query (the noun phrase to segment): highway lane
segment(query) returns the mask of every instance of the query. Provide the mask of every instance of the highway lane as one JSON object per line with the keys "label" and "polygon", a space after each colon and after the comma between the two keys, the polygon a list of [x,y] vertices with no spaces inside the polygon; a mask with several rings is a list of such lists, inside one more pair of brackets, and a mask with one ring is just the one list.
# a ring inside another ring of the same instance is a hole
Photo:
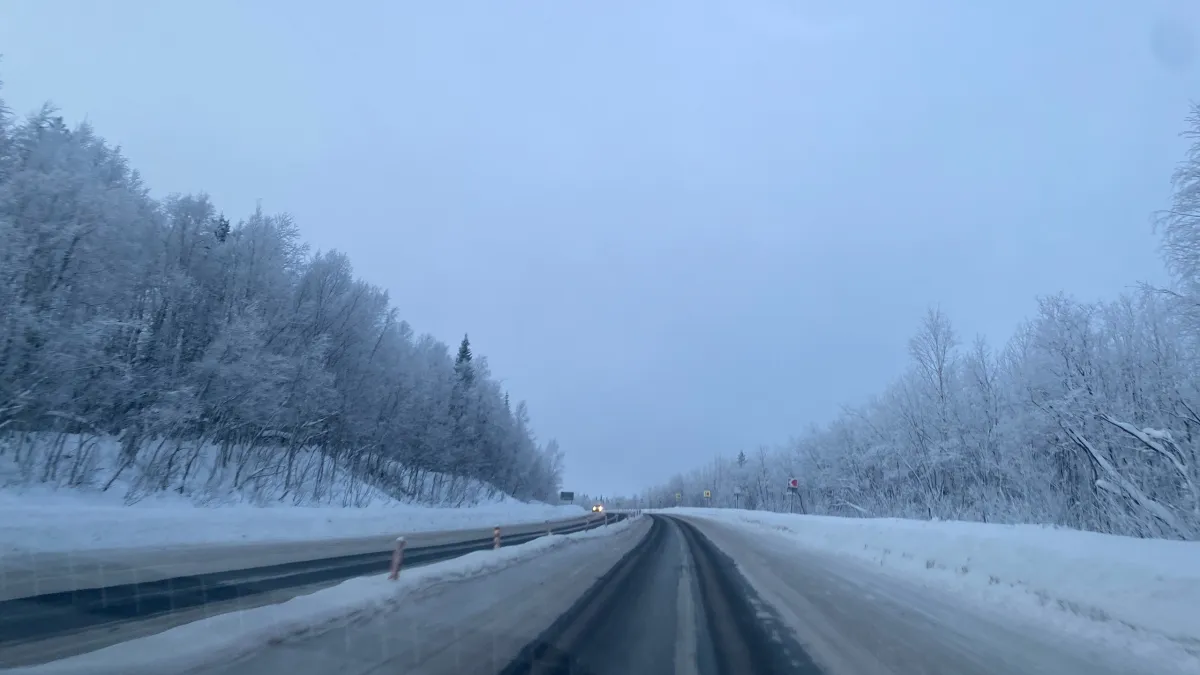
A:
{"label": "highway lane", "polygon": [[[6,556],[0,569],[6,600],[0,600],[0,667],[32,664],[78,654],[221,613],[279,602],[361,575],[386,572],[395,537],[376,537],[306,543],[260,544],[132,552],[100,551],[92,566],[71,559],[72,575],[51,564],[45,569]],[[481,529],[408,534],[405,561],[407,568],[491,547],[492,529]],[[502,545],[523,543],[551,531],[563,533],[601,524],[602,518],[586,517],[502,527]],[[76,590],[61,590],[69,582]]]}
{"label": "highway lane", "polygon": [[623,675],[629,673],[689,675],[736,675],[749,674],[820,675],[804,650],[780,624],[776,615],[757,600],[756,592],[741,579],[730,558],[722,553],[690,522],[657,515],[642,544],[503,669],[500,675]]}
{"label": "highway lane", "polygon": [[752,604],[753,591],[740,582],[731,562],[686,523],[657,516],[634,521],[629,529],[613,537],[585,540],[514,567],[481,577],[413,595],[396,612],[264,649],[234,663],[216,665],[197,671],[197,675],[322,675],[335,672],[350,675],[378,675],[401,672],[411,675],[627,675],[631,673],[685,675],[741,675],[759,673],[810,675],[816,673],[796,642],[780,630],[772,616]]}

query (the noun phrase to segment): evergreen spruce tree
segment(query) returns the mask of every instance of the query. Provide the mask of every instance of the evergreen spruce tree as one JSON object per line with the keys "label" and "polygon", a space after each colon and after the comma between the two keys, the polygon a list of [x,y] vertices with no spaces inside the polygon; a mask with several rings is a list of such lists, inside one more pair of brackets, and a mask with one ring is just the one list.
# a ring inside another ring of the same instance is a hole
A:
{"label": "evergreen spruce tree", "polygon": [[455,363],[455,370],[461,384],[468,388],[474,383],[474,372],[472,364],[472,354],[468,337],[465,333],[460,345]]}

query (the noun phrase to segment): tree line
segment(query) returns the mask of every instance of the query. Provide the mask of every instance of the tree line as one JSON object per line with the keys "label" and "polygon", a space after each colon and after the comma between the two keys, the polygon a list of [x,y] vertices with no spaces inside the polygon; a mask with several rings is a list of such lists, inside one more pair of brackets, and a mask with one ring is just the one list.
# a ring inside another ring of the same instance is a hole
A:
{"label": "tree line", "polygon": [[[902,375],[871,400],[845,409],[837,418],[779,447],[745,450],[676,476],[640,496],[654,506],[684,505],[705,506],[702,490],[712,490],[712,505],[836,515],[955,519],[1002,523],[1037,522],[1132,536],[1195,539],[1200,537],[1200,207],[1200,110],[1198,106],[1188,119],[1187,137],[1194,143],[1173,175],[1174,202],[1155,218],[1164,262],[1172,280],[1169,288],[1145,287],[1108,302],[1086,302],[1061,294],[1040,298],[1036,315],[1019,326],[1008,342],[997,349],[981,338],[965,342],[942,311],[931,308],[909,343],[910,362]],[[787,478],[797,477],[800,489],[789,494]]]}
{"label": "tree line", "polygon": [[[72,128],[48,105],[21,121],[0,105],[0,454],[9,453],[27,480],[74,484],[96,481],[102,489],[134,465],[146,476],[143,490],[186,490],[190,472],[205,464],[237,485],[266,471],[287,492],[303,483],[318,498],[337,472],[347,472],[400,497],[417,498],[434,482],[438,493],[460,502],[469,499],[469,482],[530,501],[556,498],[563,459],[555,441],[538,442],[524,402],[513,403],[465,336],[456,354],[430,335],[418,335],[391,304],[387,292],[355,276],[348,256],[336,251],[310,252],[290,215],[257,211],[233,223],[203,193],[153,199],[136,169],[86,123]],[[77,445],[31,443],[48,435],[118,439],[119,460],[100,468]],[[300,467],[317,455],[318,465]]]}

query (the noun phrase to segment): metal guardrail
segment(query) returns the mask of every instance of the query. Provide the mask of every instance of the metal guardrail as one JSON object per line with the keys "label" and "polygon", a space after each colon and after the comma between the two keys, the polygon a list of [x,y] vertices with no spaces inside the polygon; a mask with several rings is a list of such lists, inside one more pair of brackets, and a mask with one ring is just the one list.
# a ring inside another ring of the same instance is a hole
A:
{"label": "metal guardrail", "polygon": [[[182,576],[152,581],[52,593],[0,601],[0,650],[6,645],[63,636],[109,624],[154,617],[214,603],[225,602],[281,590],[346,580],[354,577],[386,573],[391,563],[393,551],[376,552],[285,563],[205,574]],[[439,562],[477,551],[490,550],[494,547],[493,537],[489,536],[457,542],[413,547],[405,550],[404,567]],[[568,534],[588,530],[625,519],[627,514],[612,514],[612,518],[598,519],[588,518],[578,523],[548,528],[551,534]],[[547,535],[546,529],[502,536],[501,546],[509,546],[528,542]]]}

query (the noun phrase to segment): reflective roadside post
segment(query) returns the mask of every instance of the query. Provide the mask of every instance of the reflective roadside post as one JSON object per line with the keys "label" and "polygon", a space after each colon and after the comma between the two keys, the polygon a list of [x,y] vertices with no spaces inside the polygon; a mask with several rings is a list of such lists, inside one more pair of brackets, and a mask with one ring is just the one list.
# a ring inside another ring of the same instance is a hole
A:
{"label": "reflective roadside post", "polygon": [[389,580],[397,580],[402,563],[406,539],[402,536],[396,539],[391,565]]}
{"label": "reflective roadside post", "polygon": [[493,530],[493,549],[499,549],[501,545],[501,539],[500,530],[499,526],[495,526]]}

